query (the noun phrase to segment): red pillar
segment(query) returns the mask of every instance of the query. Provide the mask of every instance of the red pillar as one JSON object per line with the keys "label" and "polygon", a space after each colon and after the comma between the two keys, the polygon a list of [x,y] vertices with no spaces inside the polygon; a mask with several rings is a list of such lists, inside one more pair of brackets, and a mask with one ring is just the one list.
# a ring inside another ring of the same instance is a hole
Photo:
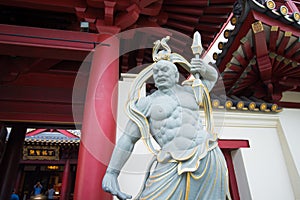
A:
{"label": "red pillar", "polygon": [[23,147],[24,140],[27,128],[21,125],[17,125],[12,128],[10,134],[6,149],[3,157],[3,161],[1,164],[0,169],[1,173],[0,180],[0,200],[8,200],[11,193],[14,188],[14,185],[17,177],[19,165],[19,162],[21,158]]}
{"label": "red pillar", "polygon": [[119,76],[119,42],[117,38],[111,37],[103,41],[105,44],[109,44],[109,46],[98,46],[95,50],[93,57],[90,73],[84,110],[84,114],[82,128],[82,133],[79,153],[74,196],[74,200],[93,199],[102,199],[100,200],[112,199],[111,195],[103,191],[101,186],[102,180],[114,146],[116,130],[116,123],[115,118],[117,111],[117,91],[117,87]]}
{"label": "red pillar", "polygon": [[19,165],[18,172],[14,188],[16,193],[20,194],[20,193],[22,189],[20,186],[21,186],[22,176],[23,176],[23,172],[20,166]]}
{"label": "red pillar", "polygon": [[69,189],[68,191],[69,187],[70,173],[70,159],[67,159],[64,169],[62,181],[62,186],[61,191],[60,200],[68,200],[69,198]]}
{"label": "red pillar", "polygon": [[7,136],[7,132],[6,128],[3,123],[0,123],[0,166],[1,164],[5,148],[5,141]]}

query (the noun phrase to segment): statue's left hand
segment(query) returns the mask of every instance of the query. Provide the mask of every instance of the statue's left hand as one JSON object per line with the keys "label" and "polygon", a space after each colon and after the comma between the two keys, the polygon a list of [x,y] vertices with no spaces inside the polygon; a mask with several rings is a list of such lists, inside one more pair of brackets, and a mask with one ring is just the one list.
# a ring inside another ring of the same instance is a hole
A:
{"label": "statue's left hand", "polygon": [[133,196],[124,193],[120,190],[118,181],[117,176],[116,174],[107,172],[104,177],[102,182],[102,186],[103,190],[110,193],[115,196],[117,196],[118,199],[123,200],[131,199],[132,197]]}
{"label": "statue's left hand", "polygon": [[206,63],[201,59],[192,58],[192,60],[191,65],[192,63],[191,73],[194,74],[199,73],[202,77],[206,72]]}

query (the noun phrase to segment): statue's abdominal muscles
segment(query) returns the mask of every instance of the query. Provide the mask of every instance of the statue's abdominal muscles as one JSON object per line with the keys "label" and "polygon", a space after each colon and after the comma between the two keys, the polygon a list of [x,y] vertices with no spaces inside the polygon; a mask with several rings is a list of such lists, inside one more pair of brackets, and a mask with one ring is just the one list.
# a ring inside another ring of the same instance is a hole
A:
{"label": "statue's abdominal muscles", "polygon": [[[155,139],[162,148],[163,149],[170,147],[174,150],[183,150],[190,149],[194,147],[201,142],[202,135],[202,125],[199,119],[199,112],[198,105],[194,103],[194,98],[193,101],[189,101],[189,98],[193,98],[193,96],[187,93],[183,101],[179,102],[176,98],[167,95],[163,95],[155,99],[151,106],[150,111],[150,115],[149,120],[152,134]],[[168,101],[168,104],[164,103]]]}

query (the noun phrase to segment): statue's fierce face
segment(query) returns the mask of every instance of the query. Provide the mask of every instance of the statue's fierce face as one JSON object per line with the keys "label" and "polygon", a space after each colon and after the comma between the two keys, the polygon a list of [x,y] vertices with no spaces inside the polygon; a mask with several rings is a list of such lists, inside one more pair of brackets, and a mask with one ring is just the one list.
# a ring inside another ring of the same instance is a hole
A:
{"label": "statue's fierce face", "polygon": [[176,65],[169,61],[163,60],[159,61],[158,61],[153,68],[153,76],[155,84],[158,89],[167,89],[172,87],[177,83],[179,79],[179,74]]}

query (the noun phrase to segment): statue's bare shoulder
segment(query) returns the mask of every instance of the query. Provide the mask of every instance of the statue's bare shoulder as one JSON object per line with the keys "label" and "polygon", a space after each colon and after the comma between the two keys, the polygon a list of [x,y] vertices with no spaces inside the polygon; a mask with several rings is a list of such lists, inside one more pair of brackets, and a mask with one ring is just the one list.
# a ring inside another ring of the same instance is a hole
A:
{"label": "statue's bare shoulder", "polygon": [[148,116],[149,116],[150,109],[153,98],[153,95],[149,95],[145,97],[141,97],[138,101],[136,105],[137,109],[147,117]]}

